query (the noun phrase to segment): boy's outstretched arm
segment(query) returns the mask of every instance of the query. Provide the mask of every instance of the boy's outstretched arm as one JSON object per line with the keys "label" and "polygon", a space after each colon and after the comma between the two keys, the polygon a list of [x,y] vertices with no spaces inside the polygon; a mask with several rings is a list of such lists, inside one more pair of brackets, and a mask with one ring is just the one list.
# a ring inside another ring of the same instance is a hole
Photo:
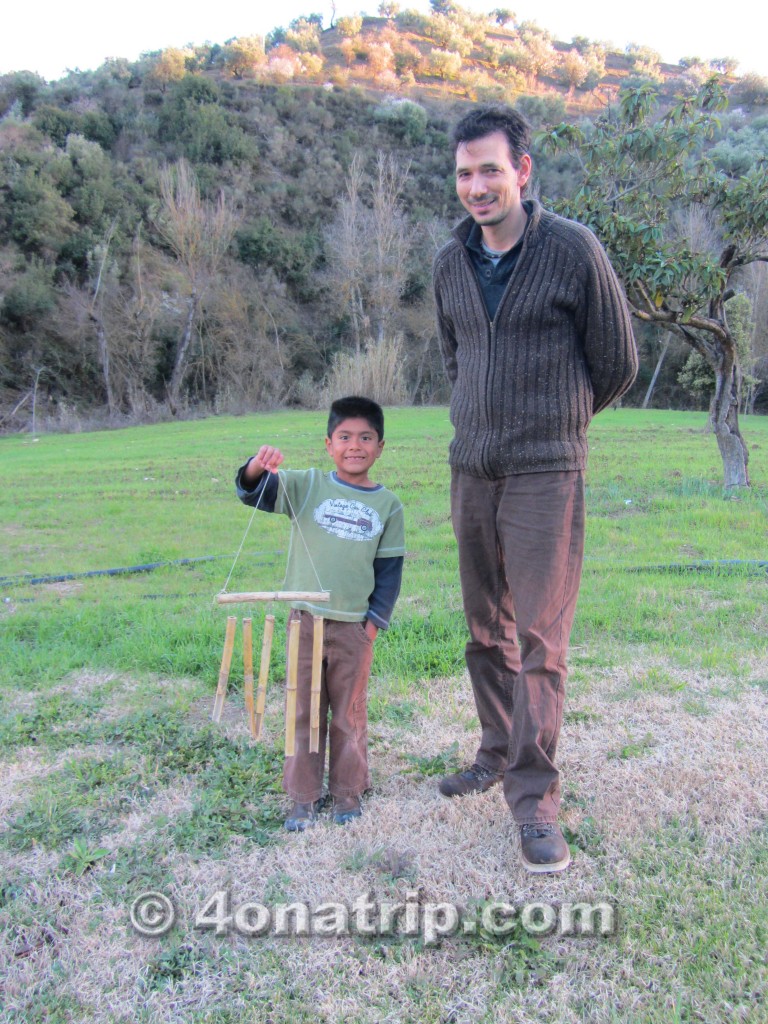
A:
{"label": "boy's outstretched arm", "polygon": [[284,456],[278,448],[268,445],[262,445],[256,455],[252,456],[243,470],[241,481],[244,485],[253,487],[265,472],[275,473],[284,460]]}
{"label": "boy's outstretched arm", "polygon": [[247,505],[269,512],[274,512],[278,494],[278,481],[277,470],[285,458],[278,448],[264,444],[237,472],[235,483],[238,497]]}

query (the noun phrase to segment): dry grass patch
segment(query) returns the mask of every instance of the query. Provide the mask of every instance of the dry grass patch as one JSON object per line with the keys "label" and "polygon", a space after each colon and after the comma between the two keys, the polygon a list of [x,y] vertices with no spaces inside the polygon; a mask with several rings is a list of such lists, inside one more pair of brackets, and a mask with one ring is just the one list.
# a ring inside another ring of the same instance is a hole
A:
{"label": "dry grass patch", "polygon": [[[47,775],[53,768],[48,752],[34,747],[20,749],[16,754],[19,759],[9,763],[0,764],[0,829],[7,827],[8,819],[14,807],[21,797],[25,788],[35,780]],[[69,752],[65,755],[61,754],[54,760],[62,763],[72,756]]]}
{"label": "dry grass patch", "polygon": [[736,700],[709,695],[706,715],[687,712],[684,693],[672,696],[647,694],[622,702],[590,693],[585,705],[591,719],[566,725],[560,747],[561,770],[567,783],[575,785],[617,853],[643,838],[648,832],[685,817],[698,821],[713,844],[740,839],[763,825],[768,817],[768,795],[764,775],[768,749],[766,730],[755,730],[755,722],[764,721],[768,707],[768,695],[759,690],[746,691]]}
{"label": "dry grass patch", "polygon": [[[707,909],[723,888],[766,896],[766,870],[755,869],[768,810],[762,767],[768,758],[768,736],[754,724],[766,720],[768,693],[745,688],[736,700],[721,695],[728,682],[664,668],[662,693],[637,688],[639,665],[612,672],[570,701],[559,754],[564,782],[563,820],[574,847],[574,864],[562,875],[531,877],[518,864],[516,831],[498,786],[484,795],[451,802],[438,795],[435,777],[419,769],[450,750],[458,763],[475,756],[474,710],[467,679],[419,683],[417,702],[428,711],[399,722],[384,714],[371,727],[371,764],[376,784],[361,819],[342,829],[325,817],[304,835],[275,834],[275,842],[261,847],[240,835],[210,854],[175,851],[172,828],[201,796],[194,769],[121,813],[103,842],[110,852],[79,879],[62,870],[58,851],[0,852],[4,881],[0,901],[0,1020],[74,1019],[151,1022],[380,1022],[557,1022],[670,1021],[681,1007],[690,1008],[689,1020],[719,1020],[727,997],[734,1020],[746,1020],[747,987],[722,937],[713,937],[721,996],[697,982],[696,965],[684,962],[681,930],[705,942]],[[293,937],[218,935],[195,927],[196,916],[217,891],[228,892],[232,910],[245,902],[353,905],[359,897],[381,902],[451,903],[469,915],[490,900],[515,905],[610,900],[618,905],[619,933],[615,938],[548,936],[530,946],[476,934],[449,936],[427,948],[420,938],[403,936]],[[163,888],[178,908],[177,929],[163,940],[142,939],[129,928],[128,905],[145,886]],[[45,763],[41,750],[18,750],[7,760],[2,776],[19,800],[25,788],[76,757],[109,757],[109,746],[62,751]],[[233,692],[225,707],[221,748],[248,742],[241,696]],[[193,729],[207,727],[212,701],[193,703],[188,719]],[[752,995],[766,992],[765,969],[752,969]],[[269,711],[273,730],[278,724],[280,694],[273,692]],[[685,710],[693,695],[706,703],[706,715]],[[669,922],[658,911],[662,894],[669,902]],[[667,928],[667,951],[653,936]]]}

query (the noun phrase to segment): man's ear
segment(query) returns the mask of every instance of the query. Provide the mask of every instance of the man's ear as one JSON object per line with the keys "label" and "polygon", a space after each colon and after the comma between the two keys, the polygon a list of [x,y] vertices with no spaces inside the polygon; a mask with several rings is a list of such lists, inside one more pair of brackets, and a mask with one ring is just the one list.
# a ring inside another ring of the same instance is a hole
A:
{"label": "man's ear", "polygon": [[525,152],[520,158],[520,165],[517,172],[518,176],[518,183],[521,188],[525,185],[530,177],[532,170],[532,161],[530,155]]}

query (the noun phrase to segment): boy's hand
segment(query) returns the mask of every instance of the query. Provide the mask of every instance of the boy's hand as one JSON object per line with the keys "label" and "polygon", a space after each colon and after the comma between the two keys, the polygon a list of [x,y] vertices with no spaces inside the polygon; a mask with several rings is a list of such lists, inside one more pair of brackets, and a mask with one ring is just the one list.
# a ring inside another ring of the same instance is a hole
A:
{"label": "boy's hand", "polygon": [[376,638],[378,633],[378,627],[371,621],[367,619],[364,625],[364,630],[374,642]]}
{"label": "boy's hand", "polygon": [[254,483],[266,472],[276,473],[284,458],[282,453],[278,448],[268,445],[262,445],[256,455],[251,458],[243,474],[244,482],[249,483]]}

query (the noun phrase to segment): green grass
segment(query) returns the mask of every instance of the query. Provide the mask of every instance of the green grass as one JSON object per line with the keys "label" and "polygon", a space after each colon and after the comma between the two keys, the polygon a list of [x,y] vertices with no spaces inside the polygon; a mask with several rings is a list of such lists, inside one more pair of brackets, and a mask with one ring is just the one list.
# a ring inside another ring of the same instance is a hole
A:
{"label": "green grass", "polygon": [[[7,992],[0,1021],[163,1020],[242,1024],[248,1021],[417,1020],[421,1022],[568,1019],[580,1022],[759,1021],[766,1006],[766,836],[763,829],[712,842],[690,817],[664,823],[634,844],[618,874],[616,842],[577,772],[564,780],[565,833],[572,849],[620,906],[620,929],[608,945],[565,946],[515,933],[505,942],[482,932],[448,939],[432,950],[404,937],[357,938],[340,951],[324,981],[342,980],[343,997],[325,1004],[322,968],[296,969],[303,939],[274,947],[185,930],[154,942],[135,938],[121,921],[125,956],[141,949],[143,967],[126,988],[119,946],[78,963],[61,956],[63,936],[77,949],[79,930],[95,932],[144,891],[189,892],[191,878],[220,878],[233,856],[278,857],[259,897],[269,902],[293,899],[297,868],[283,830],[279,738],[258,745],[208,722],[228,612],[213,603],[232,570],[229,589],[275,589],[282,582],[289,527],[282,517],[252,515],[234,496],[234,470],[263,440],[279,443],[294,468],[325,462],[322,414],[284,412],[91,434],[0,438],[0,694],[0,767],[26,778],[0,820],[0,938],[23,955],[6,962],[16,973],[40,956],[39,978]],[[717,449],[703,415],[622,410],[600,415],[591,429],[585,571],[573,635],[566,731],[588,733],[618,723],[600,753],[608,772],[642,771],[664,754],[665,731],[634,712],[653,704],[706,729],[724,702],[766,692],[767,574],[750,563],[768,558],[768,420],[744,419],[753,485],[749,492],[724,493]],[[471,701],[457,705],[466,636],[449,510],[446,454],[451,431],[445,408],[388,411],[386,448],[376,472],[405,504],[408,550],[402,592],[391,629],[377,639],[369,702],[372,767],[377,786],[399,785],[415,800],[441,773],[458,769],[477,726]],[[389,895],[421,883],[419,846],[393,840],[384,820],[376,844],[346,843],[336,866],[334,899],[367,886]],[[267,715],[276,717],[284,665],[283,643],[274,643]],[[82,573],[162,561],[205,559],[146,572],[86,577]],[[228,708],[243,720],[237,645]],[[486,894],[504,893],[508,875],[502,865],[483,881]],[[470,878],[478,873],[471,841],[461,850]],[[65,575],[71,580],[30,585],[28,577]],[[105,1008],[127,998],[125,1017]],[[440,717],[442,731],[432,737],[428,725]],[[276,608],[280,636],[286,613]],[[90,979],[81,994],[80,971]]]}
{"label": "green grass", "polygon": [[633,886],[643,897],[627,900],[622,922],[623,942],[636,967],[630,983],[640,992],[653,991],[648,1007],[641,1017],[622,1018],[664,1024],[669,1021],[730,1020],[765,1020],[766,946],[768,939],[768,914],[765,909],[768,874],[768,833],[759,831],[743,844],[726,844],[715,861],[708,855],[704,836],[696,824],[679,823],[650,837],[647,847],[633,865],[636,880]]}
{"label": "green grass", "polygon": [[[235,467],[265,438],[282,445],[292,467],[324,462],[321,414],[283,413],[88,434],[0,439],[0,527],[4,556],[0,592],[6,605],[0,648],[0,681],[4,686],[41,688],[84,668],[198,678],[207,685],[214,683],[225,614],[212,600],[227,578],[252,514],[233,497]],[[734,495],[721,490],[718,450],[701,414],[620,411],[598,417],[592,428],[587,486],[589,511],[585,572],[572,643],[577,651],[587,648],[586,667],[610,663],[617,648],[655,646],[679,664],[732,669],[760,647],[767,626],[766,575],[745,565],[680,572],[657,568],[708,561],[766,559],[768,422],[751,417],[743,425],[751,447],[752,490]],[[376,671],[387,677],[450,677],[461,669],[464,629],[448,503],[448,469],[445,457],[450,429],[445,409],[391,410],[385,452],[377,467],[381,479],[400,495],[406,508],[408,556],[402,594],[392,630],[377,647]],[[255,516],[227,589],[270,588],[282,581],[289,526],[283,517]],[[81,578],[66,583],[29,586],[22,576],[51,576],[207,556],[215,560],[162,568],[149,573]]]}

